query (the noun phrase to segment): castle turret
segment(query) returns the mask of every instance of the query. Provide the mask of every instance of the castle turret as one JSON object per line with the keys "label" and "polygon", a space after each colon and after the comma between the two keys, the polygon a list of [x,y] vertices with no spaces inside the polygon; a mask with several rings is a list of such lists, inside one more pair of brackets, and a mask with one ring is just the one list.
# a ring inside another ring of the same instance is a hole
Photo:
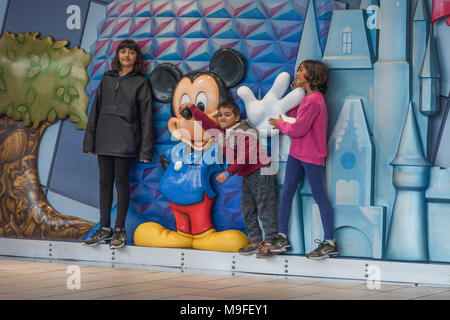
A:
{"label": "castle turret", "polygon": [[425,54],[419,75],[420,81],[420,111],[424,114],[429,117],[436,115],[439,111],[440,78],[439,65],[438,59],[436,51],[434,36],[430,33],[427,43]]}
{"label": "castle turret", "polygon": [[295,71],[297,70],[299,65],[305,60],[311,59],[320,61],[322,58],[322,50],[320,46],[314,6],[314,1],[310,0],[309,3],[305,21],[303,28],[302,35],[295,67]]}
{"label": "castle turret", "polygon": [[425,154],[428,154],[427,138],[429,118],[424,114],[420,113],[420,82],[419,75],[425,54],[427,40],[429,33],[429,17],[426,5],[426,1],[422,0],[418,0],[413,14],[412,31],[411,65],[411,71],[412,75],[411,80],[411,96],[420,132],[421,139],[425,150]]}
{"label": "castle turret", "polygon": [[364,112],[363,105],[361,99],[352,99],[348,98],[345,102],[328,143],[328,153],[326,169],[327,181],[331,202],[337,205],[371,206],[372,202],[372,197],[373,153],[373,147]]}
{"label": "castle turret", "polygon": [[427,212],[427,207],[425,199],[425,191],[429,184],[429,169],[430,165],[427,159],[425,158],[412,104],[410,102],[397,153],[391,164],[394,168],[393,173],[393,184],[396,190],[396,194],[388,237],[386,252],[386,258],[398,260],[421,261],[428,260]]}
{"label": "castle turret", "polygon": [[381,24],[378,61],[374,64],[374,117],[373,134],[376,153],[375,166],[375,205],[387,206],[387,217],[389,222],[396,191],[392,183],[392,168],[389,163],[396,152],[396,148],[392,141],[396,141],[401,136],[401,128],[398,123],[398,119],[402,119],[407,111],[410,93],[409,81],[404,80],[410,78],[410,67],[407,61],[407,51],[409,35],[408,30],[409,22],[407,18],[410,0],[380,0],[380,12]]}

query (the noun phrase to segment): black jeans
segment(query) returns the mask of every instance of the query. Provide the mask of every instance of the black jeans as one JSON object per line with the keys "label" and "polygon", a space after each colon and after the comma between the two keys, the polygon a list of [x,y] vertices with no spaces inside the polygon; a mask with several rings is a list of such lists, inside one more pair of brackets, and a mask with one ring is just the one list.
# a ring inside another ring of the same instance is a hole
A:
{"label": "black jeans", "polygon": [[100,212],[100,227],[111,227],[111,210],[113,199],[113,186],[115,181],[117,193],[117,215],[115,225],[116,228],[124,228],[129,204],[130,194],[129,178],[130,168],[134,158],[121,157],[98,155],[99,174],[100,176],[99,180]]}

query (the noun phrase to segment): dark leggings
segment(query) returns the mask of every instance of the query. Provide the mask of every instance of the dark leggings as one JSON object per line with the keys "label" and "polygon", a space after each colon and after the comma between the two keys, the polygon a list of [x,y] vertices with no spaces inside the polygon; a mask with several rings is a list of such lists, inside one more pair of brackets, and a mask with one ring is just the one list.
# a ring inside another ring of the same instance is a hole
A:
{"label": "dark leggings", "polygon": [[113,199],[113,186],[115,181],[117,193],[117,215],[115,225],[116,228],[124,228],[129,204],[130,195],[129,176],[131,164],[134,160],[133,158],[121,157],[98,155],[99,174],[100,206],[100,227],[111,227],[111,210]]}
{"label": "dark leggings", "polygon": [[293,198],[297,189],[298,183],[306,176],[310,185],[313,197],[319,207],[322,223],[324,230],[324,240],[332,240],[334,236],[334,222],[333,211],[327,194],[325,189],[323,169],[324,167],[303,162],[289,155],[286,166],[285,178],[280,202],[279,219],[279,232],[286,234],[288,233],[288,224],[291,211],[292,203]]}

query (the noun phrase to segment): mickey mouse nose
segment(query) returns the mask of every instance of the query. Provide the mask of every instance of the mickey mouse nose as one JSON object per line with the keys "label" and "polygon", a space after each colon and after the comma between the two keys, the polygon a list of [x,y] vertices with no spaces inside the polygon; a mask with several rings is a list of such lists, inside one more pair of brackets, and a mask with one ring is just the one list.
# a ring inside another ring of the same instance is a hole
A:
{"label": "mickey mouse nose", "polygon": [[190,120],[192,117],[192,112],[188,109],[190,108],[186,108],[184,109],[180,112],[181,116],[187,120]]}

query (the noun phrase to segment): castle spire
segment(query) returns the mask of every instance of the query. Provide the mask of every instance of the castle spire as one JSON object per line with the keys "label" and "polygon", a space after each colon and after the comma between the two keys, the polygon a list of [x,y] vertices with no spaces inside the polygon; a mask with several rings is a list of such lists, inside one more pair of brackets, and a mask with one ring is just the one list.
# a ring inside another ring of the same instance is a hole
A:
{"label": "castle spire", "polygon": [[312,59],[313,60],[322,60],[322,52],[319,39],[314,6],[314,1],[310,0],[308,7],[305,21],[302,33],[300,45],[298,50],[298,54],[296,62],[295,71],[298,67],[304,60]]}
{"label": "castle spire", "polygon": [[440,86],[439,80],[440,76],[438,57],[433,36],[431,32],[428,37],[427,45],[420,72],[418,76],[420,80],[421,89],[420,92],[420,112],[427,116],[433,116],[439,112],[440,106],[439,102]]}
{"label": "castle spire", "polygon": [[413,21],[429,21],[429,18],[427,9],[424,0],[418,0],[416,6],[414,13]]}
{"label": "castle spire", "polygon": [[425,158],[417,124],[412,105],[412,103],[410,102],[406,118],[402,132],[398,149],[397,153],[394,159],[392,160],[391,165],[398,166],[430,166],[430,164],[426,158]]}

